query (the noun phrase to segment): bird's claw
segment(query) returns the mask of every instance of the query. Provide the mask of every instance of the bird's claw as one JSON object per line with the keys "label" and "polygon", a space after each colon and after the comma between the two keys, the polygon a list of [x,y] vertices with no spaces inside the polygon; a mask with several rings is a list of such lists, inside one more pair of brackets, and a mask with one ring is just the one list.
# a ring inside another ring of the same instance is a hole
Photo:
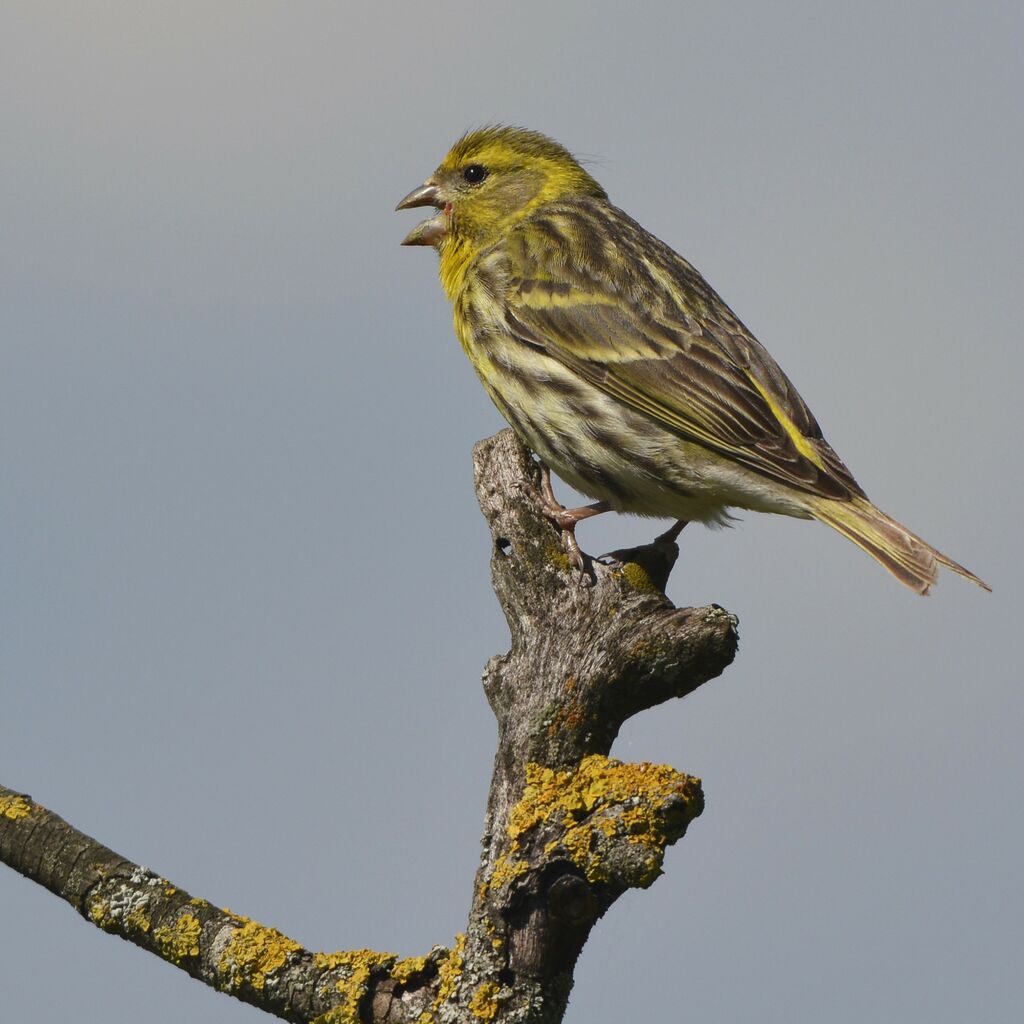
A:
{"label": "bird's claw", "polygon": [[563,528],[561,537],[566,553],[570,567],[578,572],[578,582],[581,587],[590,587],[595,581],[591,564],[592,559],[581,550],[572,528]]}

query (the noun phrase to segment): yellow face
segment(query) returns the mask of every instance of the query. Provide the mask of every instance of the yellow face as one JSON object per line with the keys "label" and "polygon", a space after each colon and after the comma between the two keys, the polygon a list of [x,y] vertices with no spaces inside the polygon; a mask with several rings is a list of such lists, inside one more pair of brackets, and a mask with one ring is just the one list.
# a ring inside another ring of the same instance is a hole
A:
{"label": "yellow face", "polygon": [[469,133],[455,144],[430,179],[400,202],[398,209],[432,205],[441,212],[416,226],[402,244],[441,246],[447,237],[481,246],[499,238],[508,228],[543,203],[574,195],[605,197],[604,191],[564,148],[541,134],[517,128],[493,127]]}

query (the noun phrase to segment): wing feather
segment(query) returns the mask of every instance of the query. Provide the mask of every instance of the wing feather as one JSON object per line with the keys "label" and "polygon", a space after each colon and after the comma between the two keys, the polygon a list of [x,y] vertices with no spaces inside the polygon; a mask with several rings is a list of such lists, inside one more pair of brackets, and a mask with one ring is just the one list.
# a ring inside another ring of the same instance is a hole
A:
{"label": "wing feather", "polygon": [[704,280],[687,262],[610,204],[596,200],[547,210],[537,221],[524,220],[508,243],[510,276],[506,302],[506,323],[513,335],[547,353],[588,382],[681,437],[730,458],[768,478],[816,496],[846,498],[864,493],[825,440],[812,414],[777,364]]}

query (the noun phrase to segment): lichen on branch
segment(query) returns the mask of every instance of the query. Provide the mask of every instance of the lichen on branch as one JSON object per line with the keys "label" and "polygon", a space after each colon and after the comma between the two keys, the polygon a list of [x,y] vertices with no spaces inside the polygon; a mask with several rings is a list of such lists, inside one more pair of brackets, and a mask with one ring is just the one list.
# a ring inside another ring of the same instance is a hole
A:
{"label": "lichen on branch", "polygon": [[678,553],[675,544],[657,543],[616,553],[607,563],[593,562],[584,576],[572,566],[539,500],[539,466],[509,430],[477,444],[473,456],[478,500],[491,532],[491,581],[510,627],[511,650],[488,661],[483,685],[498,722],[499,738],[485,818],[483,848],[466,929],[449,947],[436,946],[423,956],[406,958],[365,949],[315,954],[279,931],[197,898],[157,874],[116,854],[25,796],[0,787],[0,859],[64,899],[97,927],[135,943],[203,982],[288,1021],[337,1024],[559,1024],[565,1011],[575,963],[594,923],[627,889],[651,886],[661,872],[666,848],[679,839],[704,805],[699,781],[664,765],[623,763],[608,756],[620,727],[630,716],[685,694],[722,672],[737,651],[736,619],[718,607],[676,609],[663,592]]}

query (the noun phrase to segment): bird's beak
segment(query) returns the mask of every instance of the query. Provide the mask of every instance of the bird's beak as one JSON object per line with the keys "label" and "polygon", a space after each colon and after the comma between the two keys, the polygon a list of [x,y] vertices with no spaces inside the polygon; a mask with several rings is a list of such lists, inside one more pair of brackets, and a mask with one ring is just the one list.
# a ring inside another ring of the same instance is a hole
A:
{"label": "bird's beak", "polygon": [[436,206],[440,212],[436,215],[418,224],[402,241],[401,245],[437,245],[445,236],[448,228],[445,210],[445,201],[441,198],[438,186],[435,182],[429,180],[412,191],[399,202],[395,210],[401,210],[426,206]]}
{"label": "bird's beak", "polygon": [[434,182],[430,180],[412,191],[397,204],[395,211],[432,205],[439,208],[444,205],[439,196],[438,185]]}

